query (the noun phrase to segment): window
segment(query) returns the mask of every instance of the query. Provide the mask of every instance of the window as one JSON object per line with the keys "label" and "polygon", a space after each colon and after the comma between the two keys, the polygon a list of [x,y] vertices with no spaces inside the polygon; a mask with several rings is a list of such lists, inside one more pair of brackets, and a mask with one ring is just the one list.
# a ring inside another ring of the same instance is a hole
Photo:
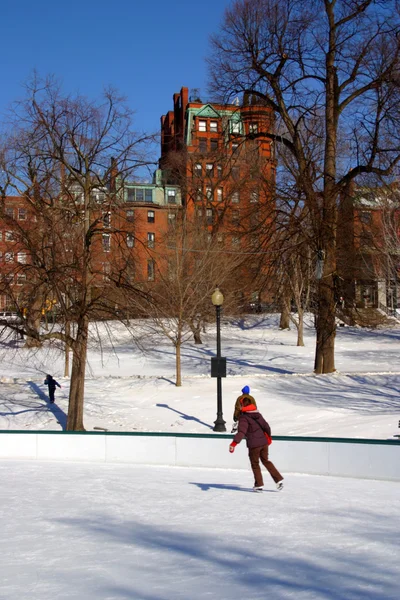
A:
{"label": "window", "polygon": [[134,222],[134,210],[127,210],[126,213],[126,218],[128,222]]}
{"label": "window", "polygon": [[212,225],[213,221],[213,214],[212,209],[206,209],[206,217],[207,223],[208,225]]}
{"label": "window", "polygon": [[370,224],[372,220],[372,215],[370,211],[362,211],[360,214],[360,221],[365,224]]}
{"label": "window", "polygon": [[223,189],[221,188],[217,188],[217,199],[218,201],[222,201],[223,199]]}
{"label": "window", "polygon": [[155,221],[155,212],[153,210],[149,210],[147,213],[147,221],[150,223],[154,223]]}
{"label": "window", "polygon": [[103,224],[104,228],[110,228],[111,226],[111,214],[112,213],[108,212],[103,215]]}
{"label": "window", "polygon": [[217,132],[218,130],[218,122],[216,121],[210,121],[210,131],[213,132]]}
{"label": "window", "polygon": [[27,254],[24,252],[18,252],[17,255],[17,262],[21,264],[25,264],[27,261]]}
{"label": "window", "polygon": [[198,208],[197,211],[197,217],[200,221],[202,218],[203,212],[201,208]]}
{"label": "window", "polygon": [[6,231],[5,234],[5,241],[14,241],[14,236],[12,231]]}
{"label": "window", "polygon": [[2,231],[0,231],[0,241],[2,241],[3,235],[2,236]]}
{"label": "window", "polygon": [[241,126],[240,121],[235,120],[231,120],[230,123],[230,129],[232,134],[240,134],[241,132]]}
{"label": "window", "polygon": [[18,208],[18,220],[26,220],[26,209],[24,208]]}
{"label": "window", "polygon": [[111,238],[110,234],[104,234],[102,235],[103,251],[106,252],[110,252],[111,244]]}
{"label": "window", "polygon": [[232,150],[233,152],[237,150],[239,146],[238,142],[232,142]]}
{"label": "window", "polygon": [[207,152],[207,139],[203,138],[202,137],[199,141],[199,151],[204,154],[205,153]]}
{"label": "window", "polygon": [[237,225],[241,224],[240,223],[240,212],[237,210],[233,210],[231,214],[231,218],[232,224]]}
{"label": "window", "polygon": [[126,202],[130,202],[153,203],[153,188],[127,188]]}
{"label": "window", "polygon": [[12,252],[5,252],[4,257],[5,262],[8,263],[13,262],[14,260],[14,253]]}
{"label": "window", "polygon": [[218,140],[219,139],[211,139],[210,142],[210,147],[211,151],[215,151],[218,150],[218,145],[219,147]]}
{"label": "window", "polygon": [[249,123],[249,134],[257,134],[258,132],[258,123]]}
{"label": "window", "polygon": [[211,163],[207,163],[206,166],[206,172],[209,177],[213,177],[214,173],[214,165]]}
{"label": "window", "polygon": [[104,192],[94,191],[91,196],[91,199],[97,203],[103,203],[105,200],[105,194]]}
{"label": "window", "polygon": [[198,201],[202,201],[203,197],[202,189],[200,188],[198,188],[196,192],[196,200]]}
{"label": "window", "polygon": [[220,164],[218,165],[217,166],[217,174],[219,179],[221,179],[223,174],[222,166]]}
{"label": "window", "polygon": [[206,132],[207,130],[207,122],[204,120],[199,120],[199,131],[202,132]]}
{"label": "window", "polygon": [[167,190],[167,203],[170,204],[176,204],[176,190],[172,189],[168,189],[170,190]]}
{"label": "window", "polygon": [[237,247],[240,245],[240,240],[239,236],[232,236],[231,240],[232,246]]}
{"label": "window", "polygon": [[10,218],[13,218],[14,216],[14,209],[11,207],[6,207],[5,210],[5,215]]}
{"label": "window", "polygon": [[17,285],[23,285],[26,281],[26,274],[24,273],[17,273],[16,280]]}
{"label": "window", "polygon": [[127,233],[126,240],[127,247],[132,248],[134,247],[135,238],[133,233]]}
{"label": "window", "polygon": [[212,188],[210,187],[206,187],[206,196],[207,200],[211,200],[213,199]]}
{"label": "window", "polygon": [[259,198],[259,194],[257,190],[252,190],[250,196],[250,202],[253,203],[257,203]]}
{"label": "window", "polygon": [[232,170],[232,177],[237,180],[238,179],[239,179],[240,174],[239,167],[237,166],[233,166],[231,172]]}
{"label": "window", "polygon": [[147,235],[147,246],[150,248],[154,248],[155,246],[155,233],[151,232],[148,232]]}
{"label": "window", "polygon": [[135,200],[135,189],[133,188],[128,188],[127,191],[127,202],[134,202]]}
{"label": "window", "polygon": [[103,280],[105,281],[109,281],[110,278],[111,268],[109,263],[103,263]]}
{"label": "window", "polygon": [[154,260],[151,259],[147,261],[147,277],[149,281],[154,281],[155,277],[155,264]]}
{"label": "window", "polygon": [[236,191],[232,193],[231,200],[232,203],[239,203],[240,197],[240,195],[238,191]]}
{"label": "window", "polygon": [[168,224],[171,226],[175,224],[176,222],[176,214],[174,213],[169,213],[168,216]]}
{"label": "window", "polygon": [[201,177],[202,175],[202,167],[201,163],[196,163],[195,166],[194,170],[195,176]]}

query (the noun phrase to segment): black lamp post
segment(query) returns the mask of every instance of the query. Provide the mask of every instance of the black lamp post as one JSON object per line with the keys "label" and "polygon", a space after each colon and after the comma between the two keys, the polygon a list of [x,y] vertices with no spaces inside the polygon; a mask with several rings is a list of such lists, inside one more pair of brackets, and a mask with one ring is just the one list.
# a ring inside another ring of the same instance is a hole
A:
{"label": "black lamp post", "polygon": [[225,421],[223,420],[222,403],[222,383],[221,378],[226,376],[226,358],[221,357],[221,348],[220,325],[221,306],[222,306],[224,299],[223,295],[217,287],[212,295],[212,302],[216,309],[217,344],[217,353],[216,358],[211,358],[211,376],[217,378],[217,418],[214,424],[213,431],[220,432],[226,432]]}

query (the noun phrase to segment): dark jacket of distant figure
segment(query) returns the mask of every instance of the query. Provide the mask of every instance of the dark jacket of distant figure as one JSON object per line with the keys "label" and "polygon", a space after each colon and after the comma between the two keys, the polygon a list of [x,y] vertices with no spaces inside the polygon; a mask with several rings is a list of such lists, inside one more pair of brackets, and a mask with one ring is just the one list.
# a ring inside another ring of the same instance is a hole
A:
{"label": "dark jacket of distant figure", "polygon": [[239,419],[243,404],[243,399],[248,398],[255,407],[257,409],[257,405],[255,400],[254,397],[249,394],[241,394],[237,399],[235,405],[233,419],[236,423]]}
{"label": "dark jacket of distant figure", "polygon": [[233,441],[238,444],[246,437],[247,448],[254,448],[264,446],[268,443],[264,432],[271,436],[271,430],[269,425],[253,404],[243,408],[239,418],[238,432],[235,436]]}
{"label": "dark jacket of distant figure", "polygon": [[57,385],[60,389],[61,387],[60,385],[51,375],[47,375],[45,380],[44,383],[44,384],[48,385],[49,391],[54,392]]}

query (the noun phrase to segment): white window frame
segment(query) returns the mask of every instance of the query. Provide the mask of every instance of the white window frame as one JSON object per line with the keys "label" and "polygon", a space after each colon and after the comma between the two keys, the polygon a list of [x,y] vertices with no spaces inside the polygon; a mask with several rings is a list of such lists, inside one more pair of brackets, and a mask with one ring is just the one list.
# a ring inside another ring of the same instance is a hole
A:
{"label": "white window frame", "polygon": [[[167,203],[170,204],[176,204],[176,190],[174,189],[167,189]],[[173,200],[170,200],[170,198],[173,198]]]}
{"label": "white window frame", "polygon": [[155,248],[155,233],[153,232],[148,232],[147,235],[147,247],[150,248]]}
{"label": "white window frame", "polygon": [[109,253],[111,250],[111,235],[107,233],[108,234],[102,234],[102,240],[103,250],[105,253]]}
{"label": "white window frame", "polygon": [[199,120],[198,124],[198,128],[199,132],[206,132],[207,130],[207,121],[205,120]]}
{"label": "white window frame", "polygon": [[20,207],[18,209],[18,220],[26,220],[27,212],[26,208]]}
{"label": "white window frame", "polygon": [[216,121],[210,121],[210,132],[218,132],[218,122]]}
{"label": "white window frame", "polygon": [[250,193],[250,203],[258,203],[259,201],[259,191],[257,190],[252,190]]}

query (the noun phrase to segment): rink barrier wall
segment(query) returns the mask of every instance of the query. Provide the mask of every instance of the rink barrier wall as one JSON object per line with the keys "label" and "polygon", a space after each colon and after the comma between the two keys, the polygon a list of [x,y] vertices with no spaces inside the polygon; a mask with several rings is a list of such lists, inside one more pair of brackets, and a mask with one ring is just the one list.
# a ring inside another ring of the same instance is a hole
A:
{"label": "rink barrier wall", "polygon": [[[249,469],[247,450],[244,442],[237,446],[233,454],[229,453],[228,448],[232,435],[215,433],[205,434],[146,432],[100,432],[22,431],[0,430],[0,459],[21,460],[64,461],[121,463],[230,469]],[[270,458],[282,473],[297,473],[400,481],[400,440],[371,440],[359,439],[275,436],[270,447]]]}

